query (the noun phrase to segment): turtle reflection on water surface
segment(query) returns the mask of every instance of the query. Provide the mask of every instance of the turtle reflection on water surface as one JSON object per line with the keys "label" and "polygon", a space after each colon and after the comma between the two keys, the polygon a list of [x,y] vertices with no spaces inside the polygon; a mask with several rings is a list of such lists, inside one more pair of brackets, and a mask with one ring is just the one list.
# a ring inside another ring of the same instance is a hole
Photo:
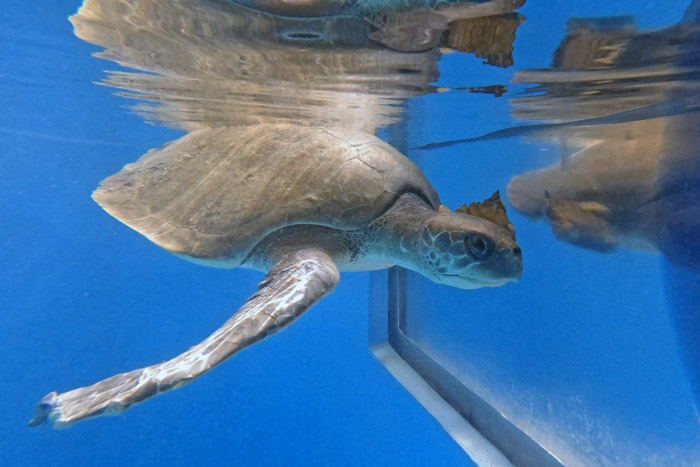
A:
{"label": "turtle reflection on water surface", "polygon": [[562,158],[561,163],[514,176],[508,184],[508,198],[515,210],[532,218],[548,222],[558,239],[589,250],[610,254],[620,248],[663,254],[673,265],[700,272],[700,123],[697,98],[700,88],[696,73],[698,16],[700,2],[695,1],[679,24],[647,32],[638,32],[634,18],[628,17],[570,19],[568,23],[569,32],[556,51],[550,69],[520,70],[513,80],[522,83],[535,83],[537,95],[514,98],[514,116],[522,119],[559,122],[532,136],[557,142]]}
{"label": "turtle reflection on water surface", "polygon": [[358,131],[279,124],[198,130],[149,153],[102,182],[92,197],[107,211],[163,248],[195,262],[226,268],[243,267],[267,272],[259,287],[231,319],[201,343],[169,361],[109,377],[93,385],[58,394],[53,391],[40,402],[30,426],[47,422],[61,428],[91,416],[115,414],[156,394],[182,386],[240,350],[287,326],[336,286],[340,270],[373,270],[398,265],[417,271],[433,281],[465,289],[502,285],[520,278],[523,262],[510,225],[504,215],[502,225],[472,215],[441,210],[437,193],[417,167],[397,150],[373,135]]}

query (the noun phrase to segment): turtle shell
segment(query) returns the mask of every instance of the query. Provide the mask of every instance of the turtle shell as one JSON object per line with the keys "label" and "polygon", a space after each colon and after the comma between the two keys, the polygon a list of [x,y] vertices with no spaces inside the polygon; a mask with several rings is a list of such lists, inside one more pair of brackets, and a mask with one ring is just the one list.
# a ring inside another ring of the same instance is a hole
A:
{"label": "turtle shell", "polygon": [[198,130],[148,153],[101,182],[93,197],[108,213],[169,251],[201,260],[223,260],[228,268],[237,266],[263,237],[280,228],[297,224],[313,224],[344,230],[361,229],[389,209],[402,193],[412,192],[421,196],[436,210],[439,206],[438,195],[418,167],[394,148],[373,135],[357,131],[290,125],[262,124],[260,125]]}

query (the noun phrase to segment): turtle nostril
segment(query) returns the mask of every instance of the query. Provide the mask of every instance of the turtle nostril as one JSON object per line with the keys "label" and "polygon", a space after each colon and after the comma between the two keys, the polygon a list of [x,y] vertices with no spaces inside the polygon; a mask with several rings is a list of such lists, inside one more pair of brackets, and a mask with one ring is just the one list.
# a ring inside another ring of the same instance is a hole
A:
{"label": "turtle nostril", "polygon": [[519,246],[517,246],[512,249],[513,253],[516,257],[520,257],[522,256],[521,249]]}

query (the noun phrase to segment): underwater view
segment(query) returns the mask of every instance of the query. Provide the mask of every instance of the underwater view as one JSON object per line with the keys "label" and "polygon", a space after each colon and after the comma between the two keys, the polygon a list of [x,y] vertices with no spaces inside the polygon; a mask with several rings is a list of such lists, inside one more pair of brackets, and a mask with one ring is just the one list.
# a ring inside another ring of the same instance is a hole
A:
{"label": "underwater view", "polygon": [[2,295],[7,307],[1,319],[2,466],[136,465],[543,466],[700,466],[700,1],[632,2],[529,0],[59,0],[46,5],[9,0],[2,5],[0,148]]}

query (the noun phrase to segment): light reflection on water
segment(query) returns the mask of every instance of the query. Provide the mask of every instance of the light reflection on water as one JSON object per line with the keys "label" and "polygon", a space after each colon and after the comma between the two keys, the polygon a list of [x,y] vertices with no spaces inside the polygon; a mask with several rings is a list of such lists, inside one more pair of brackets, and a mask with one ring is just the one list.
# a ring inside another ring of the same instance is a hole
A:
{"label": "light reflection on water", "polygon": [[[152,121],[187,130],[214,126],[288,122],[309,125],[339,126],[373,132],[379,127],[395,123],[400,117],[403,99],[438,91],[431,83],[438,79],[437,65],[442,53],[437,43],[418,48],[412,53],[402,53],[394,49],[406,49],[398,42],[416,42],[406,35],[391,35],[392,49],[369,37],[377,32],[369,13],[304,18],[279,16],[225,2],[174,1],[164,5],[159,2],[142,0],[132,9],[125,1],[87,1],[72,19],[77,37],[106,48],[97,55],[141,72],[112,71],[102,83],[123,90],[120,94],[146,101],[133,106],[137,113]],[[451,27],[452,47],[488,56],[487,60],[508,60],[515,29],[521,20],[515,14],[486,18],[482,15],[509,11],[519,6],[517,2],[490,2],[495,6],[486,12],[481,11],[445,9],[451,19],[468,18],[445,25],[443,30]],[[491,34],[488,42],[473,34],[489,28],[489,21],[505,22],[504,32]],[[429,12],[421,10],[411,16],[419,25]],[[385,18],[400,34],[404,22]],[[498,39],[504,52],[487,47],[488,43]],[[428,25],[418,27],[419,32],[431,28],[429,19]]]}

